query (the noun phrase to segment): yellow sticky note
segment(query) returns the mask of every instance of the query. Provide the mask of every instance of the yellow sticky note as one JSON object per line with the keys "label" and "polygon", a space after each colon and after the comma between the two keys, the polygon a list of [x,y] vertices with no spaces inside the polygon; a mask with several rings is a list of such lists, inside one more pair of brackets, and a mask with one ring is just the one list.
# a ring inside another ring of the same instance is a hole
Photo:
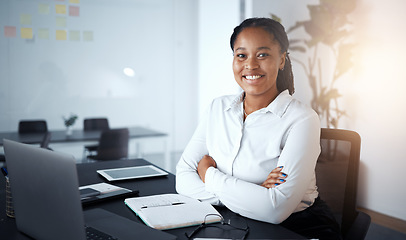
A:
{"label": "yellow sticky note", "polygon": [[56,40],[67,40],[67,34],[66,30],[56,30]]}
{"label": "yellow sticky note", "polygon": [[56,26],[59,27],[63,28],[67,26],[67,22],[66,17],[56,17]]}
{"label": "yellow sticky note", "polygon": [[50,7],[49,4],[44,3],[40,3],[38,6],[38,12],[39,14],[48,15],[50,11]]}
{"label": "yellow sticky note", "polygon": [[93,41],[93,31],[84,31],[83,34],[83,40],[86,41]]}
{"label": "yellow sticky note", "polygon": [[30,25],[31,23],[31,15],[29,14],[21,14],[20,17],[20,23],[26,25]]}
{"label": "yellow sticky note", "polygon": [[32,28],[21,28],[21,38],[26,39],[32,39],[33,37],[33,33]]}
{"label": "yellow sticky note", "polygon": [[49,39],[49,29],[41,28],[42,29],[38,29],[38,38],[41,39]]}
{"label": "yellow sticky note", "polygon": [[56,14],[66,14],[67,10],[66,12],[66,5],[56,4],[55,7]]}
{"label": "yellow sticky note", "polygon": [[80,31],[72,30],[70,31],[69,32],[69,40],[72,41],[80,41]]}
{"label": "yellow sticky note", "polygon": [[69,3],[78,4],[80,3],[80,0],[69,0]]}

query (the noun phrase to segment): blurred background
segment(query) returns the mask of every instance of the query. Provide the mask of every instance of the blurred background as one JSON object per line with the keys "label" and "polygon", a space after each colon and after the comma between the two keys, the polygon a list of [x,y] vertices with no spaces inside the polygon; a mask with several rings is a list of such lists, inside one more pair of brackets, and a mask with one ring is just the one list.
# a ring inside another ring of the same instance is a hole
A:
{"label": "blurred background", "polygon": [[[247,17],[273,17],[279,19],[289,33],[291,44],[290,55],[293,61],[296,90],[294,96],[319,112],[324,127],[344,128],[358,132],[362,138],[361,161],[358,192],[358,207],[374,211],[406,222],[406,191],[404,185],[406,181],[406,149],[403,145],[406,141],[406,96],[403,92],[406,85],[406,68],[401,66],[406,60],[406,36],[404,30],[406,2],[401,0],[380,1],[376,0],[329,1],[325,0],[228,0],[224,1],[206,0],[22,0],[1,0],[0,8],[0,131],[16,131],[20,119],[46,119],[49,129],[64,129],[63,117],[73,113],[80,116],[73,129],[83,129],[83,118],[99,116],[108,117],[111,127],[142,126],[169,134],[165,139],[148,139],[142,142],[143,156],[153,156],[167,149],[172,157],[170,171],[193,133],[201,114],[213,98],[227,94],[234,94],[240,91],[234,80],[231,65],[233,56],[228,42],[233,28]],[[82,143],[68,144],[51,144],[52,149],[71,153],[80,161],[83,147]],[[136,149],[132,148],[130,154],[137,155]]]}

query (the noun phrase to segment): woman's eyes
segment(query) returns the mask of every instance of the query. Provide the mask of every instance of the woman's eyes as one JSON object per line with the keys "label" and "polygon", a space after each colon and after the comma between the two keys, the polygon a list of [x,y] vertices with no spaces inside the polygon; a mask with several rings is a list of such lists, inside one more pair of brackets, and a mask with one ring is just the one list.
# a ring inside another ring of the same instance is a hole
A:
{"label": "woman's eyes", "polygon": [[[261,53],[257,55],[257,58],[264,58],[270,55],[267,53]],[[248,56],[244,54],[237,54],[236,57],[239,58],[245,58]]]}

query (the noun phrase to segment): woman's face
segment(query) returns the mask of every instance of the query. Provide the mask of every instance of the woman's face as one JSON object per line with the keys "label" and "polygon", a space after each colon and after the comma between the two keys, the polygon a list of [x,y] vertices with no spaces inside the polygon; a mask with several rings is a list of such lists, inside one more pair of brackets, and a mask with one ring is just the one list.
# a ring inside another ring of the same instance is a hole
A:
{"label": "woman's face", "polygon": [[278,70],[283,68],[285,63],[285,57],[286,53],[280,54],[280,44],[275,40],[273,35],[258,27],[249,27],[240,32],[236,39],[234,46],[233,73],[236,81],[245,92],[247,97],[248,95],[259,96],[274,99],[279,93],[277,89],[276,82]]}

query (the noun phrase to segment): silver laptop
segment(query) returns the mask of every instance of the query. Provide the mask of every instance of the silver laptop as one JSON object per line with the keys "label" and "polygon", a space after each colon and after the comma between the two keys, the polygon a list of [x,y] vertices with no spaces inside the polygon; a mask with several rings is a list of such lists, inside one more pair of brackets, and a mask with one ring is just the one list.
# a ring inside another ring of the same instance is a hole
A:
{"label": "silver laptop", "polygon": [[173,235],[154,229],[102,209],[94,209],[83,212],[80,198],[76,162],[72,156],[4,139],[4,147],[9,175],[17,226],[18,230],[36,239],[56,239],[77,240],[86,239],[85,224],[118,239],[177,239]]}

